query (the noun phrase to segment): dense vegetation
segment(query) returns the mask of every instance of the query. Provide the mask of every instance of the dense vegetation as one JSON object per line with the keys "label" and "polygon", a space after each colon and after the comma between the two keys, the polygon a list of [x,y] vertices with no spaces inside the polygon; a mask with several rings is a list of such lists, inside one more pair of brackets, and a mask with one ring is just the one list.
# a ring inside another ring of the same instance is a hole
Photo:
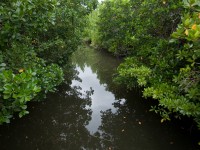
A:
{"label": "dense vegetation", "polygon": [[[171,116],[177,117],[186,116],[194,118],[200,128],[200,84],[200,61],[200,2],[196,0],[106,0],[95,10],[98,3],[97,0],[34,0],[2,0],[0,7],[0,123],[9,122],[13,115],[17,114],[21,117],[29,113],[27,110],[27,103],[30,101],[40,101],[48,91],[54,91],[56,86],[63,82],[64,78],[63,67],[67,70],[69,59],[71,55],[77,48],[80,43],[80,39],[83,34],[92,41],[92,45],[100,49],[105,49],[117,56],[121,56],[125,57],[125,61],[118,67],[118,76],[115,80],[119,83],[124,83],[129,89],[139,84],[143,89],[143,95],[158,100],[159,104],[151,109],[163,117],[161,121],[170,120]],[[83,28],[85,24],[85,17],[88,13],[88,26],[83,33]]]}
{"label": "dense vegetation", "polygon": [[163,119],[161,121],[169,120],[173,116],[180,118],[186,116],[194,118],[200,128],[200,125],[200,69],[200,4],[199,0],[115,0],[105,0],[99,7],[88,16],[88,27],[85,31],[86,35],[91,39],[93,47],[94,46],[101,49],[105,49],[114,54],[120,56],[125,56],[125,62],[120,65],[118,69],[118,76],[115,80],[120,83],[126,84],[128,88],[132,88],[137,84],[143,88],[143,95],[146,97],[151,97],[159,102],[157,106],[153,106],[152,110],[161,115]]}
{"label": "dense vegetation", "polygon": [[8,123],[15,113],[21,117],[29,113],[27,110],[27,103],[30,101],[40,101],[48,91],[54,91],[56,86],[60,84],[64,80],[62,67],[67,65],[70,56],[77,47],[79,43],[82,24],[84,23],[84,16],[97,6],[97,0],[75,0],[77,1],[69,0],[68,1],[62,0],[2,0],[0,6],[0,124],[6,122]]}

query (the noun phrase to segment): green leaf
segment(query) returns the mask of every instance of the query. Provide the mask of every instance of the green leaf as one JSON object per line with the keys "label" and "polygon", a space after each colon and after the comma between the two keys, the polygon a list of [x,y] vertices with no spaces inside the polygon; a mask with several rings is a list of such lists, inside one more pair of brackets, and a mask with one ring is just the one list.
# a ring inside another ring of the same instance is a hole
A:
{"label": "green leaf", "polygon": [[4,99],[8,99],[12,96],[9,94],[4,94],[3,97]]}

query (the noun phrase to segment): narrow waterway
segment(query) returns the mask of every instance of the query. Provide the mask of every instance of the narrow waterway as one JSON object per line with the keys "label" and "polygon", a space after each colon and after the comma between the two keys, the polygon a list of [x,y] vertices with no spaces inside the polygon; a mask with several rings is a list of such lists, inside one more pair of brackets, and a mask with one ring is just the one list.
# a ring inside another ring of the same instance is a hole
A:
{"label": "narrow waterway", "polygon": [[13,120],[11,124],[0,126],[0,150],[198,150],[194,135],[189,133],[187,128],[176,123],[169,122],[165,123],[160,122],[160,117],[149,111],[151,101],[142,98],[140,91],[136,89],[128,92],[124,87],[117,85],[112,82],[113,76],[121,60],[113,57],[106,53],[89,48],[82,47],[73,55],[73,63],[78,73],[76,78],[72,80],[70,84],[64,84],[60,86],[57,92],[48,94],[46,100],[40,103],[34,103],[29,106],[30,114],[23,118]]}

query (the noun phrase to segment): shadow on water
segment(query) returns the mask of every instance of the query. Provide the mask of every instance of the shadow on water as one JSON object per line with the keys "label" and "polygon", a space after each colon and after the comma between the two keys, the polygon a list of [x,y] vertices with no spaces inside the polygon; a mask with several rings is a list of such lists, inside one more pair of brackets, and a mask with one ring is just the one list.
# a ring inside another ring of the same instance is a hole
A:
{"label": "shadow on water", "polygon": [[39,104],[31,104],[31,108],[29,108],[31,113],[27,116],[19,120],[19,119],[13,121],[10,125],[6,125],[0,128],[0,149],[11,150],[22,149],[26,150],[27,149],[35,150],[40,149],[56,150],[63,149],[79,149],[81,145],[86,148],[90,141],[91,136],[90,136],[89,132],[85,127],[91,119],[91,110],[85,108],[91,105],[91,101],[90,96],[91,92],[87,90],[87,93],[83,94],[77,91],[81,88],[79,87],[75,87],[71,88],[63,85],[57,93],[52,94],[48,95],[47,100]]}
{"label": "shadow on water", "polygon": [[197,150],[196,142],[193,135],[191,135],[182,127],[175,123],[160,123],[160,117],[148,111],[151,104],[148,100],[143,100],[140,92],[137,88],[133,91],[128,91],[123,87],[117,85],[112,82],[113,74],[121,61],[103,52],[88,48],[81,47],[73,56],[73,63],[76,67],[77,72],[79,72],[77,80],[72,80],[70,85],[64,84],[59,87],[56,93],[48,94],[47,99],[41,103],[32,103],[29,108],[30,114],[21,119],[15,119],[11,124],[0,126],[0,150],[82,150],[162,150]]}

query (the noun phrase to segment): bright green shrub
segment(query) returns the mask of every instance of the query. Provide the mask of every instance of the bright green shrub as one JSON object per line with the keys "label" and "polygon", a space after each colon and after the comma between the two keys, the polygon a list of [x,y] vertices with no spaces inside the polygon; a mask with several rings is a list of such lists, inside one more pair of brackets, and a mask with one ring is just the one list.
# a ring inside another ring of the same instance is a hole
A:
{"label": "bright green shrub", "polygon": [[95,46],[100,45],[99,35],[98,31],[98,27],[97,23],[99,18],[98,16],[99,14],[99,10],[97,7],[97,9],[93,11],[87,16],[86,20],[87,22],[85,23],[87,23],[85,28],[84,31],[83,37],[84,37],[85,42],[89,42],[90,43],[91,41],[91,45],[95,47]]}
{"label": "bright green shrub", "polygon": [[99,8],[99,18],[97,22],[97,26],[99,35],[99,39],[100,47],[106,49],[111,52],[118,55],[125,55],[129,54],[129,47],[132,47],[132,40],[134,40],[133,31],[134,33],[133,24],[133,12],[134,12],[131,7],[130,2],[129,0],[125,0],[121,1],[121,0],[110,1],[106,0]]}
{"label": "bright green shrub", "polygon": [[51,65],[46,67],[44,66],[38,66],[38,68],[32,69],[25,69],[27,70],[21,69],[20,68],[19,73],[15,74],[10,70],[5,70],[1,72],[0,77],[1,82],[0,95],[0,105],[1,109],[0,114],[0,124],[4,122],[10,122],[10,117],[11,119],[14,113],[14,112],[18,112],[20,118],[25,115],[29,113],[26,109],[27,107],[27,102],[31,101],[32,100],[37,96],[39,92],[43,91],[47,92],[53,90],[55,86],[60,84],[63,80],[63,73],[61,68],[60,68],[56,65]]}

